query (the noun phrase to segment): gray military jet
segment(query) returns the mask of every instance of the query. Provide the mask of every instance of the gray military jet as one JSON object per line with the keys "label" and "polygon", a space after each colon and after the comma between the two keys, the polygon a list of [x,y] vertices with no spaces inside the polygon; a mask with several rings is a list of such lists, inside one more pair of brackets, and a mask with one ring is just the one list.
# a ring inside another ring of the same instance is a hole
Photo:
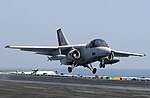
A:
{"label": "gray military jet", "polygon": [[89,44],[84,44],[70,45],[66,37],[61,30],[62,29],[58,29],[57,32],[58,42],[59,46],[13,46],[9,45],[4,48],[6,48],[19,49],[23,51],[26,51],[35,52],[36,54],[47,55],[48,59],[48,60],[52,61],[53,60],[58,60],[64,65],[69,65],[68,70],[68,72],[72,72],[72,69],[79,66],[82,66],[90,69],[94,75],[96,73],[97,69],[92,67],[91,63],[98,61],[100,62],[99,67],[101,68],[105,68],[105,65],[108,64],[113,64],[119,62],[120,60],[115,57],[122,57],[137,56],[142,57],[146,55],[144,54],[134,53],[128,52],[118,51],[111,49],[109,45],[102,39],[96,39],[92,40]]}

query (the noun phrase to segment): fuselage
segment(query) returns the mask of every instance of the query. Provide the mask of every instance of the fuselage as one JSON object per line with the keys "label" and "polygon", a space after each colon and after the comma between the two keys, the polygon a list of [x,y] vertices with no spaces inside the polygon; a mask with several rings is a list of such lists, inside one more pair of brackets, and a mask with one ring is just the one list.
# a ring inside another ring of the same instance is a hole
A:
{"label": "fuselage", "polygon": [[[111,52],[111,50],[107,43],[103,40],[101,39],[96,39],[94,40],[93,40],[88,44],[83,47],[81,48],[83,49],[80,49],[81,56],[80,58],[76,60],[76,64],[78,65],[82,65],[81,66],[86,64],[93,63],[93,62],[101,60],[103,58],[108,57]],[[69,66],[69,63],[68,64]]]}
{"label": "fuselage", "polygon": [[107,47],[101,47],[87,48],[85,46],[85,49],[83,49],[80,59],[79,59],[76,61],[78,65],[82,65],[92,63],[101,59],[105,57],[109,56],[110,52],[111,54],[111,49]]}
{"label": "fuselage", "polygon": [[133,53],[129,52],[119,51],[112,49],[111,49],[105,41],[101,39],[96,39],[92,40],[89,44],[85,45],[85,44],[70,45],[66,37],[61,30],[62,29],[58,29],[57,32],[58,42],[58,46],[14,46],[8,45],[4,47],[6,48],[19,49],[23,51],[26,51],[35,52],[36,54],[47,55],[48,59],[48,60],[52,61],[53,60],[60,60],[61,64],[65,65],[69,65],[68,70],[68,72],[72,72],[72,70],[74,67],[81,66],[85,67],[91,70],[93,74],[95,74],[97,69],[92,67],[92,63],[96,61],[98,61],[100,62],[99,67],[101,68],[105,68],[105,64],[113,64],[118,62],[121,60],[114,58],[117,57],[122,57],[137,56],[141,57],[145,56],[145,54]]}

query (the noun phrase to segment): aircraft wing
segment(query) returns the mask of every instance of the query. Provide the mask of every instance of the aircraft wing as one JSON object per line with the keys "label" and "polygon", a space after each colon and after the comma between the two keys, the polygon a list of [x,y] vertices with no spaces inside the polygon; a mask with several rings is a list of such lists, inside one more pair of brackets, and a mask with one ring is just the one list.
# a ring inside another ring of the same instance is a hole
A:
{"label": "aircraft wing", "polygon": [[[57,55],[61,54],[62,51],[62,53],[66,55],[68,53],[68,49],[69,50],[72,48],[81,49],[82,46],[86,46],[84,45],[73,45],[59,46],[13,46],[7,45],[9,46],[5,46],[5,48],[19,49],[23,51],[27,51],[34,52],[37,54],[46,55],[51,55],[49,56]],[[61,49],[61,52],[60,51]]]}
{"label": "aircraft wing", "polygon": [[34,52],[37,54],[48,55],[56,55],[60,54],[59,49],[58,47],[52,46],[8,46],[10,45],[4,47],[6,48],[19,49],[23,51],[27,51]]}
{"label": "aircraft wing", "polygon": [[146,55],[144,54],[134,53],[121,51],[113,50],[111,51],[113,52],[115,57],[123,57],[136,56],[142,57]]}

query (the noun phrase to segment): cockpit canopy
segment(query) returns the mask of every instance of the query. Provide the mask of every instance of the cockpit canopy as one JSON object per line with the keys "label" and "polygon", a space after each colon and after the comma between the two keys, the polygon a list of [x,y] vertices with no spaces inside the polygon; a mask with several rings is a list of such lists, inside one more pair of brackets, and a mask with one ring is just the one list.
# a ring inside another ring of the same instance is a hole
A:
{"label": "cockpit canopy", "polygon": [[86,46],[90,48],[97,47],[109,47],[107,43],[103,40],[101,39],[95,39],[91,41],[91,42]]}

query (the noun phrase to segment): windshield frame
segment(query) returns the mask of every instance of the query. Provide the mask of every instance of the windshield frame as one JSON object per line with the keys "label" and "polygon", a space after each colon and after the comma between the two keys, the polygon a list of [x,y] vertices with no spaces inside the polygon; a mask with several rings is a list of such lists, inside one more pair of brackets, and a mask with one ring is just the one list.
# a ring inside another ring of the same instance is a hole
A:
{"label": "windshield frame", "polygon": [[88,43],[86,47],[88,48],[101,47],[109,47],[107,43],[102,39],[96,39],[92,40],[89,44]]}

